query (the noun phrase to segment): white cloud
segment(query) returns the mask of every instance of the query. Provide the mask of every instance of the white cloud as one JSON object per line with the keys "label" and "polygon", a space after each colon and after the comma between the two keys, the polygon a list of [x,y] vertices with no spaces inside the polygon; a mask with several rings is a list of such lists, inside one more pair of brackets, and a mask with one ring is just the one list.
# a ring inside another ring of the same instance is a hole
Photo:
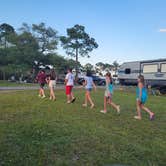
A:
{"label": "white cloud", "polygon": [[164,29],[159,29],[159,32],[166,32],[166,28]]}

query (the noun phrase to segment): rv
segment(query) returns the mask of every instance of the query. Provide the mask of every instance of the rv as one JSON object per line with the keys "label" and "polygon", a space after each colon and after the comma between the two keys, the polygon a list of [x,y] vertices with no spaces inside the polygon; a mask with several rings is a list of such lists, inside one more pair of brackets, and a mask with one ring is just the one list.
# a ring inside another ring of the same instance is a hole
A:
{"label": "rv", "polygon": [[139,74],[143,75],[145,79],[146,85],[160,89],[166,88],[166,59],[158,59],[156,60],[148,60],[142,61],[126,62],[121,65],[118,71],[118,76],[120,84],[125,85],[136,85],[137,83],[137,78]]}

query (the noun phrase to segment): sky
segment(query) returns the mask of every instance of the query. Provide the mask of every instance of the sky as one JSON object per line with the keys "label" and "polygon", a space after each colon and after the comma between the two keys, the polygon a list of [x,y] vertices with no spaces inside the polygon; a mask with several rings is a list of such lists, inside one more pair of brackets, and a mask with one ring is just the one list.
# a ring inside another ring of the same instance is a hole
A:
{"label": "sky", "polygon": [[[16,30],[21,27],[22,23],[25,22],[29,24],[37,24],[41,22],[46,23],[46,26],[50,26],[58,31],[59,35],[66,35],[66,28],[70,28],[77,24],[85,26],[85,30],[90,36],[94,38],[99,45],[97,49],[90,53],[91,58],[80,58],[79,61],[83,64],[89,63],[94,64],[98,62],[111,63],[116,60],[120,63],[131,61],[155,59],[162,58],[166,58],[166,32],[160,32],[160,29],[166,29],[166,0],[0,0],[0,24],[7,23],[13,26]],[[57,52],[62,55],[67,56],[64,51],[60,48]]]}

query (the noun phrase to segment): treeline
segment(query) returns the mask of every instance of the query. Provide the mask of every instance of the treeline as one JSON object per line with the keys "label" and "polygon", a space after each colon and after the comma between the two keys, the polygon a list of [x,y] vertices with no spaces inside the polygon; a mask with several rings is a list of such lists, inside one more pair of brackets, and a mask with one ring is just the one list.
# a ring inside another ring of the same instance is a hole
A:
{"label": "treeline", "polygon": [[[97,43],[96,43],[94,38],[90,38],[90,37],[85,31],[85,27],[80,25],[76,25],[73,27],[67,29],[67,36],[59,36],[58,31],[51,27],[47,27],[44,23],[28,25],[27,23],[23,23],[21,27],[16,31],[13,26],[5,23],[0,25],[0,79],[8,79],[12,75],[19,77],[22,75],[35,75],[41,67],[53,66],[58,73],[63,73],[68,67],[75,68],[77,73],[81,65],[78,60],[78,56],[88,56],[89,52],[98,47]],[[60,43],[61,45],[68,55],[75,58],[75,60],[71,59],[67,59],[57,53],[58,47]]]}

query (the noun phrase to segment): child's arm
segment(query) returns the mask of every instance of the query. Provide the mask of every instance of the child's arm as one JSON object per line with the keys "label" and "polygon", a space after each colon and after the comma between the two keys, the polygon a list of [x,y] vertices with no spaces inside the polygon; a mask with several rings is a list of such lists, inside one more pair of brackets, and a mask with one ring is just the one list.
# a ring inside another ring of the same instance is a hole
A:
{"label": "child's arm", "polygon": [[92,83],[95,90],[95,92],[97,88],[96,87],[96,86],[94,82]]}

